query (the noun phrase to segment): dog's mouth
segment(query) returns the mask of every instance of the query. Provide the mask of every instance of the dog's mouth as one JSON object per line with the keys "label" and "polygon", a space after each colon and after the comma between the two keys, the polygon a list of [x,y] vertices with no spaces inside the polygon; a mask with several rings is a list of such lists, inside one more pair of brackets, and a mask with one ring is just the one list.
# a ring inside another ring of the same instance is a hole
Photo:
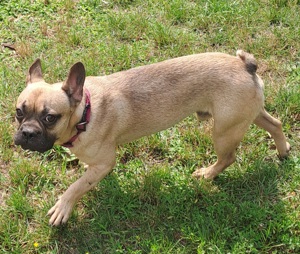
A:
{"label": "dog's mouth", "polygon": [[52,145],[47,145],[47,146],[43,144],[41,145],[37,145],[37,143],[29,142],[19,142],[19,141],[15,139],[15,145],[19,145],[23,148],[22,149],[26,150],[35,151],[42,153],[43,153],[49,150],[54,146]]}

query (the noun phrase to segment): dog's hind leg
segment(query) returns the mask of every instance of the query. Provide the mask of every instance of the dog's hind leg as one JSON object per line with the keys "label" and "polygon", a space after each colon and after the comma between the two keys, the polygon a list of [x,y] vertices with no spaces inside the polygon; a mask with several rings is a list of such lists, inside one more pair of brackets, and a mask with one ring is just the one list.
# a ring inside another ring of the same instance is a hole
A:
{"label": "dog's hind leg", "polygon": [[275,142],[279,155],[280,158],[284,158],[287,157],[289,152],[291,148],[289,143],[287,142],[282,130],[282,125],[280,121],[273,117],[269,114],[263,109],[258,116],[254,121],[255,124],[260,127],[264,129],[270,133]]}
{"label": "dog's hind leg", "polygon": [[217,162],[210,166],[206,168],[202,168],[197,170],[192,175],[197,178],[202,178],[213,179],[227,167],[232,164],[235,160],[236,156],[235,157],[235,152],[237,147],[241,141],[251,122],[245,120],[229,127],[224,125],[220,126],[216,126],[216,122],[213,131],[213,137],[214,145],[217,156]]}

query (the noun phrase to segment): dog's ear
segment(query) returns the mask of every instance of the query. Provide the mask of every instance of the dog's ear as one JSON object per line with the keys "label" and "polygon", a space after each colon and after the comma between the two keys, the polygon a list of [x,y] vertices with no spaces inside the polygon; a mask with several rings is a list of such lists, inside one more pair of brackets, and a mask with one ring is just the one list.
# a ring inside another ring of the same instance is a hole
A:
{"label": "dog's ear", "polygon": [[67,94],[70,99],[71,105],[75,105],[79,103],[82,99],[83,95],[83,89],[85,78],[85,70],[84,66],[80,61],[72,66],[69,72],[67,80],[65,80],[62,86],[62,88]]}
{"label": "dog's ear", "polygon": [[41,66],[41,60],[39,58],[35,60],[35,61],[31,66],[28,71],[28,73],[26,79],[26,83],[27,85],[33,83],[45,80],[43,78]]}

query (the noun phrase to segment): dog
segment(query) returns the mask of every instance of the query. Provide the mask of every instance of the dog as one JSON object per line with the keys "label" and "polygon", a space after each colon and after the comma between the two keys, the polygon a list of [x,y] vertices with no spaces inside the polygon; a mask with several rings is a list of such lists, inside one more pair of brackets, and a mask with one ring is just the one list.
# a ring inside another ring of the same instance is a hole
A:
{"label": "dog", "polygon": [[220,53],[205,53],[185,56],[127,70],[104,76],[96,76],[86,77],[84,65],[80,62],[73,64],[65,81],[53,84],[46,83],[43,78],[40,59],[36,60],[29,69],[26,81],[27,85],[18,98],[16,106],[16,120],[19,125],[14,137],[15,144],[33,151],[44,152],[50,149],[56,144],[68,147],[80,160],[89,166],[83,175],[67,189],[48,213],[50,217],[49,224],[56,226],[67,222],[74,205],[85,193],[91,189],[113,169],[116,161],[116,146],[168,128],[195,112],[200,120],[214,118],[213,131],[213,139],[217,160],[213,165],[198,169],[193,173],[193,177],[212,179],[235,161],[235,151],[249,126],[253,123],[269,132],[274,139],[280,158],[288,157],[290,146],[283,133],[280,121],[274,118],[264,110],[263,80],[256,74],[257,66],[256,59],[250,54],[238,49],[236,56]]}

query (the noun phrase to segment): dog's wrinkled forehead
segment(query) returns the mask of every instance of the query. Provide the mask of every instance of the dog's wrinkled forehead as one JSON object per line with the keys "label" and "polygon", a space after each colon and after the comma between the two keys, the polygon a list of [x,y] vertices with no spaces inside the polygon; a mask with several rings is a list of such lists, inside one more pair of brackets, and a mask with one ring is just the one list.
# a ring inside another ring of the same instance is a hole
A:
{"label": "dog's wrinkled forehead", "polygon": [[37,113],[42,111],[46,109],[53,110],[59,112],[66,105],[68,105],[68,99],[64,92],[61,89],[43,82],[43,83],[39,84],[35,83],[33,84],[29,84],[22,92],[19,97],[17,101],[17,108],[26,109],[27,112]]}

